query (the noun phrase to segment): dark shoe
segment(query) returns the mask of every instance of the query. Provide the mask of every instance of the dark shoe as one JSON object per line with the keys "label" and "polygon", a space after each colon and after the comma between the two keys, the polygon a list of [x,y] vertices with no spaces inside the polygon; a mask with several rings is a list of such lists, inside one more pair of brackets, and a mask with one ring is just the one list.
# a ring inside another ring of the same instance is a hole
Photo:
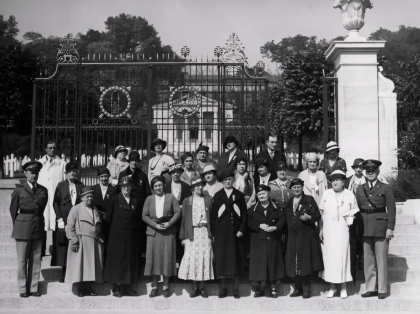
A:
{"label": "dark shoe", "polygon": [[227,297],[227,289],[225,288],[221,288],[219,292],[218,298],[223,298]]}
{"label": "dark shoe", "polygon": [[265,293],[261,290],[259,288],[254,294],[254,298],[259,298],[263,296],[264,294]]}
{"label": "dark shoe", "polygon": [[85,295],[90,296],[97,296],[97,292],[96,294],[92,289],[88,289],[87,291],[86,289]]}
{"label": "dark shoe", "polygon": [[277,298],[278,297],[276,289],[271,289],[270,292],[270,296],[273,298]]}
{"label": "dark shoe", "polygon": [[311,294],[311,291],[309,287],[304,287],[303,290],[303,299],[307,299],[310,298]]}
{"label": "dark shoe", "polygon": [[119,291],[115,291],[113,294],[114,297],[121,298],[123,296],[121,292]]}
{"label": "dark shoe", "polygon": [[167,289],[163,291],[163,294],[164,298],[168,298],[172,295],[171,294],[169,290],[170,289]]}
{"label": "dark shoe", "polygon": [[149,296],[151,298],[158,296],[157,295],[157,288],[153,288],[150,293]]}
{"label": "dark shoe", "polygon": [[130,296],[138,296],[137,291],[136,291],[133,289],[130,288],[125,290],[125,295]]}
{"label": "dark shoe", "polygon": [[208,295],[205,289],[203,288],[201,288],[200,291],[201,296],[204,298],[208,298]]}
{"label": "dark shoe", "polygon": [[386,293],[378,293],[378,299],[384,299],[388,296],[387,295]]}
{"label": "dark shoe", "polygon": [[20,297],[23,298],[28,298],[29,297],[29,293],[25,292],[26,293],[20,293]]}
{"label": "dark shoe", "polygon": [[78,291],[76,295],[79,297],[84,297],[85,295],[85,291]]}
{"label": "dark shoe", "polygon": [[290,294],[290,297],[297,297],[302,296],[303,291],[301,290],[303,289],[297,288],[296,287],[292,294]]}
{"label": "dark shoe", "polygon": [[40,293],[36,292],[33,292],[29,294],[32,296],[35,297],[41,297]]}
{"label": "dark shoe", "polygon": [[65,281],[65,279],[64,278],[60,278],[58,281],[61,283],[64,283]]}
{"label": "dark shoe", "polygon": [[236,288],[233,292],[233,293],[235,299],[239,299],[240,297],[239,290],[237,289]]}
{"label": "dark shoe", "polygon": [[191,296],[189,297],[194,298],[200,295],[200,290],[198,288],[194,288],[193,292],[189,295]]}
{"label": "dark shoe", "polygon": [[374,297],[378,296],[378,292],[374,291],[369,291],[361,295],[362,298]]}

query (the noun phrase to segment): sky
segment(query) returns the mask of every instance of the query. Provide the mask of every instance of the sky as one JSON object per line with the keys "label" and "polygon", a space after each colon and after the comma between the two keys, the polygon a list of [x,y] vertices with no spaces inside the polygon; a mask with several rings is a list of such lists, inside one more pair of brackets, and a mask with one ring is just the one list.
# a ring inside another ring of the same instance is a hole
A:
{"label": "sky", "polygon": [[[131,0],[0,0],[0,14],[7,17],[12,14],[16,17],[20,31],[19,40],[26,31],[36,31],[47,37],[51,35],[61,37],[69,33],[76,35],[78,32],[85,33],[90,29],[105,31],[104,21],[110,16],[117,16],[120,12],[143,17],[153,24],[158,32],[163,44],[171,46],[178,54],[184,45],[190,48],[192,57],[204,58],[213,56],[213,49],[218,45],[223,46],[232,32],[237,33],[245,49],[250,65],[254,65],[257,61],[262,60],[274,71],[275,66],[261,56],[260,47],[268,41],[278,42],[285,37],[294,36],[298,34],[328,39],[346,35],[347,31],[343,28],[340,10],[332,7],[335,0]],[[374,9],[367,10],[365,26],[361,31],[361,35],[366,37],[381,27],[395,31],[400,25],[420,27],[419,11],[420,7],[420,0],[374,0]]]}

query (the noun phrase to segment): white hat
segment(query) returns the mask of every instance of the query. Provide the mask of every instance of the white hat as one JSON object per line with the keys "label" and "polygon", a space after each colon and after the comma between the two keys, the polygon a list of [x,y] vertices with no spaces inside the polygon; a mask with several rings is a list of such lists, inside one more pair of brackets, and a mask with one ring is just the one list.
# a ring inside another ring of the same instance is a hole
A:
{"label": "white hat", "polygon": [[331,141],[328,143],[327,144],[325,152],[332,151],[330,150],[340,149],[340,148],[336,142],[332,141]]}
{"label": "white hat", "polygon": [[305,156],[306,161],[317,161],[319,160],[319,156],[316,153],[312,152],[310,153],[306,153]]}

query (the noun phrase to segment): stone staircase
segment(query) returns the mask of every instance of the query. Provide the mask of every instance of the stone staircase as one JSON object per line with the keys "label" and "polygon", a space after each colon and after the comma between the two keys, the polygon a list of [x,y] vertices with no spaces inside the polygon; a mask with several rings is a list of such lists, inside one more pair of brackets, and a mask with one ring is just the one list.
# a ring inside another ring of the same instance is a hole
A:
{"label": "stone staircase", "polygon": [[[239,311],[243,312],[290,311],[296,312],[347,311],[381,311],[394,312],[401,311],[420,312],[420,225],[416,225],[412,216],[398,214],[395,236],[390,245],[388,279],[390,296],[384,300],[379,300],[375,298],[364,299],[359,296],[366,290],[363,280],[358,280],[355,285],[349,283],[348,288],[349,298],[345,300],[339,298],[329,299],[325,297],[328,286],[321,280],[314,280],[311,285],[312,297],[306,300],[287,297],[293,290],[293,286],[288,281],[278,286],[279,299],[260,298],[255,300],[247,281],[243,280],[240,286],[241,299],[237,300],[232,297],[217,299],[218,287],[217,282],[207,283],[206,287],[210,296],[207,300],[200,297],[192,299],[188,296],[191,291],[191,284],[177,279],[172,280],[170,287],[173,294],[170,298],[166,299],[161,296],[151,299],[147,296],[151,288],[149,277],[137,286],[139,297],[124,297],[120,299],[112,297],[109,284],[96,284],[95,289],[99,296],[79,298],[71,292],[76,288],[69,284],[57,282],[62,269],[55,267],[50,267],[50,256],[43,258],[39,289],[43,297],[23,299],[19,297],[17,289],[17,279],[16,256],[14,240],[10,238],[12,227],[9,212],[11,189],[0,189],[0,313],[5,310],[15,313],[19,310],[52,310],[56,311],[89,310],[106,310],[114,312],[118,310],[134,310],[146,313],[155,311],[192,313],[197,311],[206,312],[216,311],[221,312]],[[358,278],[362,278],[363,274],[359,272]],[[51,244],[51,234],[47,242]]]}

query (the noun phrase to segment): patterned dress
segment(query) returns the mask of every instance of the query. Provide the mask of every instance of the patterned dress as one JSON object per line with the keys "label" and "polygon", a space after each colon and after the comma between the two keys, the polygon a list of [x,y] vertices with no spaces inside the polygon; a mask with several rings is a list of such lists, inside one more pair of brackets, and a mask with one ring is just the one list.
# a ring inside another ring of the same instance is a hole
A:
{"label": "patterned dress", "polygon": [[[214,278],[213,263],[212,262],[213,254],[211,240],[209,237],[207,229],[207,220],[205,208],[204,198],[194,197],[193,203],[192,216],[194,235],[194,241],[188,241],[185,245],[185,250],[179,270],[178,276],[180,279],[198,281],[213,280]],[[199,226],[205,223],[205,226]]]}

